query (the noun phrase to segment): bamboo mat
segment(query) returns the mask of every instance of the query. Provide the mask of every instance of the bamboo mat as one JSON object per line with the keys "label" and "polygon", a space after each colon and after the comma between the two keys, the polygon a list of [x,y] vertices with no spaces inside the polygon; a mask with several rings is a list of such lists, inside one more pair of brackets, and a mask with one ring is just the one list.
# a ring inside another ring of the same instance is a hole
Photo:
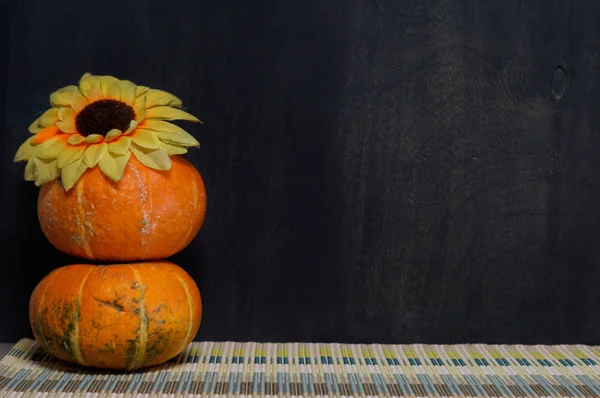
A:
{"label": "bamboo mat", "polygon": [[285,344],[193,342],[181,355],[158,367],[128,373],[112,372],[82,368],[52,359],[31,339],[21,339],[0,362],[0,396],[52,396],[59,397],[84,396],[97,397],[114,394],[122,397],[137,396],[271,396],[362,396],[435,397],[600,397],[600,347],[576,345],[536,346],[512,345],[368,345],[290,343]]}

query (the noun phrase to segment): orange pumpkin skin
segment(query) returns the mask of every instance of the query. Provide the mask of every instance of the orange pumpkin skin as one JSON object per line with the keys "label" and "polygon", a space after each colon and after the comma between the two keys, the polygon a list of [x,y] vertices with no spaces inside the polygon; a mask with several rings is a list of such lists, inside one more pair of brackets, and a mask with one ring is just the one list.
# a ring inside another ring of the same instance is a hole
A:
{"label": "orange pumpkin skin", "polygon": [[55,269],[40,282],[31,295],[29,312],[31,326],[36,340],[49,353],[57,358],[85,366],[122,370],[131,370],[161,364],[182,352],[195,336],[199,328],[202,315],[202,305],[199,290],[193,279],[181,267],[166,261],[159,262],[100,266],[77,264]]}
{"label": "orange pumpkin skin", "polygon": [[98,167],[88,169],[71,190],[65,191],[59,179],[42,185],[38,198],[38,217],[42,231],[55,248],[73,256],[93,260],[121,262],[151,260],[167,258],[180,251],[189,244],[201,228],[206,212],[206,193],[203,181],[195,167],[180,156],[171,156],[172,166],[169,171],[158,171],[144,166],[132,155],[120,182],[113,182],[103,175]]}

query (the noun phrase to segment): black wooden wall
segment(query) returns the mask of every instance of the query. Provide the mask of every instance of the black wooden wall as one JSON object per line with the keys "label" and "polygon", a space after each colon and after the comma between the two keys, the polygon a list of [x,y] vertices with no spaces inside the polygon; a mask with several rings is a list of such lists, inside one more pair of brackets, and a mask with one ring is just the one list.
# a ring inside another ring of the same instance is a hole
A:
{"label": "black wooden wall", "polygon": [[44,238],[37,223],[35,208],[37,188],[22,179],[23,165],[11,162],[30,122],[48,106],[48,94],[59,87],[76,82],[82,73],[109,74],[173,92],[183,99],[185,107],[206,123],[188,128],[203,145],[188,156],[204,176],[208,192],[208,213],[203,229],[191,245],[172,260],[186,268],[199,284],[204,300],[204,320],[197,339],[279,341],[438,342],[600,343],[600,2],[592,0],[472,0],[432,0],[96,1],[6,0],[0,20],[1,196],[0,342],[30,336],[26,312],[30,292],[53,267],[79,261],[57,252]]}

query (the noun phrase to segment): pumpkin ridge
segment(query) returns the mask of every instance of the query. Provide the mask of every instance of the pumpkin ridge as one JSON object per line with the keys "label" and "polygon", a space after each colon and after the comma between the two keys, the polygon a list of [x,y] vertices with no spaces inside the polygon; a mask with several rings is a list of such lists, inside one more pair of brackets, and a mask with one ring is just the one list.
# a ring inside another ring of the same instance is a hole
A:
{"label": "pumpkin ridge", "polygon": [[[38,332],[48,352],[49,352],[56,357],[56,353],[51,348],[49,343],[44,334],[43,321],[43,306],[45,301],[46,295],[45,293],[42,293],[38,305],[38,317],[37,315]],[[56,277],[64,268],[60,268],[55,271],[53,276],[50,280],[47,286],[49,288],[51,284],[55,282]]]}
{"label": "pumpkin ridge", "polygon": [[176,273],[172,270],[169,271],[178,279],[185,291],[188,304],[189,312],[188,324],[185,338],[183,342],[183,346],[181,347],[179,351],[183,351],[189,343],[189,339],[192,331],[193,323],[194,306],[193,299],[190,293],[189,288],[186,282]]}
{"label": "pumpkin ridge", "polygon": [[[189,231],[185,240],[182,241],[182,247],[179,248],[179,251],[183,250],[187,244],[189,244],[193,238],[192,234],[193,235],[195,230],[194,225],[194,218],[188,219],[189,223]],[[192,212],[194,212],[198,211],[197,202],[198,204],[198,193],[197,189],[198,189],[196,182],[191,184],[193,195],[193,208]]]}
{"label": "pumpkin ridge", "polygon": [[86,256],[89,258],[94,258],[86,235],[85,224],[86,212],[83,203],[83,196],[84,178],[81,178],[77,187],[76,193],[77,195],[77,208],[75,209],[78,232],[73,238],[85,251]]}
{"label": "pumpkin ridge", "polygon": [[130,370],[139,368],[144,362],[147,348],[148,332],[148,313],[145,305],[144,287],[139,273],[133,266],[129,265],[133,272],[138,283],[140,296],[139,297],[139,308],[140,326],[138,330],[138,336],[135,340],[135,350],[130,363],[129,358],[125,367]]}
{"label": "pumpkin ridge", "polygon": [[[151,202],[151,197],[149,193],[150,185],[152,184],[146,184],[138,170],[130,166],[130,168],[134,175],[136,182],[137,182],[141,205],[140,210],[142,214],[142,218],[140,221],[140,244],[142,248],[142,253],[140,257],[142,260],[146,258],[148,254],[150,239],[150,229],[151,221],[150,219],[152,206]],[[150,210],[148,210],[148,201],[150,201],[150,205],[149,206]]]}
{"label": "pumpkin ridge", "polygon": [[80,323],[81,317],[81,304],[83,293],[83,287],[87,280],[89,276],[96,268],[92,267],[88,273],[84,277],[79,287],[78,295],[75,301],[74,329],[70,337],[71,339],[71,345],[74,357],[80,364],[86,366],[87,363],[81,349]]}
{"label": "pumpkin ridge", "polygon": [[147,236],[146,247],[144,248],[144,252],[143,257],[146,258],[148,257],[148,252],[151,246],[152,235],[151,231],[152,223],[152,210],[153,206],[152,199],[152,181],[148,181],[152,175],[150,173],[146,173],[145,178],[146,180],[144,185],[146,189],[148,199],[147,202],[148,210],[144,211],[144,220],[146,220],[146,224],[143,224],[143,228],[145,228]]}

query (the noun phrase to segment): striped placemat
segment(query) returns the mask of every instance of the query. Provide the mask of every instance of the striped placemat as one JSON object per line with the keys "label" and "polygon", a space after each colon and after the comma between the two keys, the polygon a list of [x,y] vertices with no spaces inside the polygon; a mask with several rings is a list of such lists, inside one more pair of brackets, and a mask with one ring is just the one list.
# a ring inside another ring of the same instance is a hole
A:
{"label": "striped placemat", "polygon": [[512,345],[361,345],[288,343],[284,344],[216,342],[193,343],[178,357],[158,367],[127,373],[88,369],[54,360],[44,353],[35,341],[24,339],[16,344],[0,362],[0,396],[100,396],[114,394],[121,396],[208,395],[237,396],[362,396],[435,397],[600,397],[600,347],[576,345],[536,346]]}

